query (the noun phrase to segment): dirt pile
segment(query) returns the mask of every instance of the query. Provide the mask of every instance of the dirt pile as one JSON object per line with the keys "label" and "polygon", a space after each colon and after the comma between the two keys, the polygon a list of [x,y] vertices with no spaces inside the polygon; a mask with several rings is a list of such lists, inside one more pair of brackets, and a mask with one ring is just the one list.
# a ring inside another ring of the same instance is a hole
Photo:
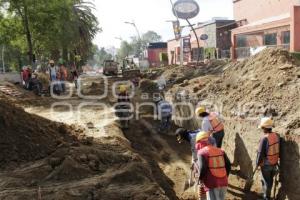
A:
{"label": "dirt pile", "polygon": [[225,61],[219,60],[212,60],[209,64],[205,65],[204,64],[195,68],[186,66],[180,67],[181,66],[175,67],[168,67],[162,75],[164,77],[168,83],[174,83],[178,84],[183,82],[184,80],[188,80],[201,76],[208,74],[220,74],[222,71],[223,67],[226,63]]}
{"label": "dirt pile", "polygon": [[72,138],[73,130],[63,124],[55,123],[37,116],[30,115],[20,108],[14,107],[10,102],[0,99],[0,131],[1,135],[0,140],[0,166],[3,168],[16,165],[24,162],[37,160],[46,157],[55,151],[58,146],[66,142],[72,142],[76,140],[75,136]]}
{"label": "dirt pile", "polygon": [[[210,110],[219,111],[224,116],[226,129],[226,135],[224,141],[224,148],[228,153],[238,174],[242,177],[248,176],[252,172],[255,161],[259,138],[261,137],[261,131],[257,129],[259,119],[263,116],[272,116],[276,123],[276,127],[275,131],[281,134],[285,141],[282,148],[283,155],[281,161],[281,175],[282,186],[280,189],[279,197],[283,199],[300,199],[296,186],[300,184],[299,180],[294,177],[300,177],[299,163],[299,144],[300,138],[299,134],[300,126],[299,120],[300,112],[300,79],[299,77],[300,67],[295,64],[293,59],[287,51],[280,49],[267,49],[262,52],[252,57],[241,62],[230,63],[224,67],[224,72],[219,76],[214,76],[208,75],[191,80],[185,85],[176,85],[170,90],[171,94],[181,94],[183,90],[190,95],[185,101],[191,102],[195,105],[200,102],[202,104],[206,104]],[[199,120],[196,119],[188,121],[176,121],[180,125],[198,128],[201,124]],[[177,115],[186,116],[189,112],[189,110],[181,106],[177,111]],[[261,191],[259,178],[257,180],[255,190]],[[173,98],[173,101],[178,101],[178,98]]]}
{"label": "dirt pile", "polygon": [[[0,142],[0,158],[1,162],[0,175],[0,199],[16,199],[29,200],[36,199],[40,195],[43,200],[52,199],[100,199],[169,199],[166,193],[153,177],[152,170],[148,163],[131,149],[129,141],[122,137],[122,133],[111,134],[106,137],[96,138],[85,137],[77,139],[71,135],[84,135],[84,129],[78,129],[74,126],[71,127],[50,121],[40,117],[26,113],[23,109],[15,107],[8,100],[0,99],[0,131],[1,135]],[[117,131],[112,128],[108,128],[110,132]]]}

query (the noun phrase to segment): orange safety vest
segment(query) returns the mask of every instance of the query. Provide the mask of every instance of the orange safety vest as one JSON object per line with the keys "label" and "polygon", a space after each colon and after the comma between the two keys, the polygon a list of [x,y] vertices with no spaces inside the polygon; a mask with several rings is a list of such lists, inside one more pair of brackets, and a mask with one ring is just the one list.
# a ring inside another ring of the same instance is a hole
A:
{"label": "orange safety vest", "polygon": [[208,117],[214,133],[224,130],[224,126],[222,122],[218,119],[218,117],[216,113],[210,113]]}
{"label": "orange safety vest", "polygon": [[277,164],[279,160],[280,144],[280,140],[277,134],[275,133],[271,133],[265,136],[268,140],[268,146],[267,159],[271,165],[275,165]]}
{"label": "orange safety vest", "polygon": [[222,150],[216,147],[210,145],[206,147],[208,151],[208,167],[210,171],[213,176],[219,178],[223,178],[227,176],[226,168],[225,167],[225,163],[224,154]]}

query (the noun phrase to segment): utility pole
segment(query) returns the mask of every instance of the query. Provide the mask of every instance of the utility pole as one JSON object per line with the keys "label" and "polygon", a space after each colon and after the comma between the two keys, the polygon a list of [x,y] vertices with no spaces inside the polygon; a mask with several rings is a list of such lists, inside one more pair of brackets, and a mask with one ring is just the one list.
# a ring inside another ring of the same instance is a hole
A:
{"label": "utility pole", "polygon": [[2,51],[2,61],[3,73],[5,73],[5,66],[4,55],[5,47],[3,44]]}
{"label": "utility pole", "polygon": [[[183,39],[181,34],[180,43],[180,65],[182,68],[183,64]],[[170,0],[170,2],[172,6],[172,10],[174,10],[174,4],[172,0]],[[175,12],[177,20],[178,21],[179,21],[179,17],[178,17],[176,12]]]}

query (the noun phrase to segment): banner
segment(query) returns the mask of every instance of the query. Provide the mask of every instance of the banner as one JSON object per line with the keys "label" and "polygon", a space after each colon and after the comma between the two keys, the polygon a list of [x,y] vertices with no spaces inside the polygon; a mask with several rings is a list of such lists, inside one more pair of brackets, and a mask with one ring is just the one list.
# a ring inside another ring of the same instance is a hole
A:
{"label": "banner", "polygon": [[175,36],[175,39],[178,40],[181,38],[181,31],[180,22],[178,21],[173,21],[173,28]]}
{"label": "banner", "polygon": [[186,53],[190,53],[191,51],[191,47],[190,38],[184,38],[183,41],[183,52]]}

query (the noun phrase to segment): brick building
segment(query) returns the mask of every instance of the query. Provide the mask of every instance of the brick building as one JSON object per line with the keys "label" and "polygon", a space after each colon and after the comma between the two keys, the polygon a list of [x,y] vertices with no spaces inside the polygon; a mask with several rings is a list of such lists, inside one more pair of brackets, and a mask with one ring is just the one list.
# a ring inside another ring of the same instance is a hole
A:
{"label": "brick building", "polygon": [[167,55],[168,51],[167,46],[168,48],[168,44],[164,42],[157,42],[155,43],[149,43],[145,52],[145,57],[148,59],[150,67],[158,67],[162,65],[167,65],[168,63],[168,59]]}
{"label": "brick building", "polygon": [[244,21],[243,25],[237,28],[232,31],[232,58],[243,58],[251,55],[251,49],[263,46],[280,46],[288,49],[293,52],[300,51],[300,0],[233,0],[234,12],[235,21]]}

